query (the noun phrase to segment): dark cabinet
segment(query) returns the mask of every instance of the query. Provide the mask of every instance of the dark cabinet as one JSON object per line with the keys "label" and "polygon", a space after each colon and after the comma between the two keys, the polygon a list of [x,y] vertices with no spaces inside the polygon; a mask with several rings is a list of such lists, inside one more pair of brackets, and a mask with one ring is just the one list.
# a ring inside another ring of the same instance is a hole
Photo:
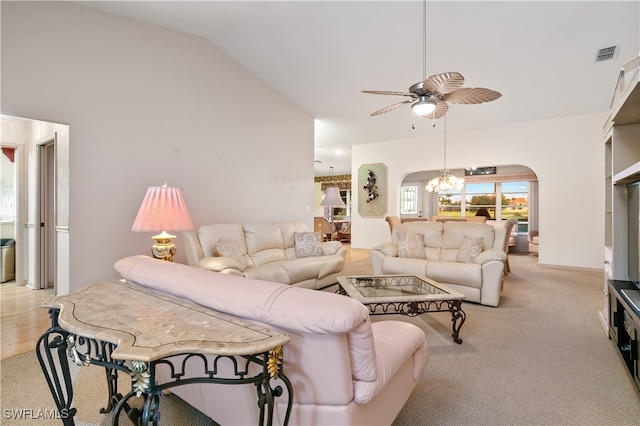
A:
{"label": "dark cabinet", "polygon": [[638,341],[640,337],[640,311],[636,306],[640,290],[630,281],[609,280],[609,304],[610,318],[609,337],[615,344],[637,388],[640,392],[640,346]]}

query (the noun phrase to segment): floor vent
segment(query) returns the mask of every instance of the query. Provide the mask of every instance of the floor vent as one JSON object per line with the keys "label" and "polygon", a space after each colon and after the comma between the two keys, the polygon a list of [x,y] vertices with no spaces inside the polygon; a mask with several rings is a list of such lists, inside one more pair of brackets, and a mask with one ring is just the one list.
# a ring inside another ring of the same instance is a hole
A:
{"label": "floor vent", "polygon": [[612,59],[616,57],[618,52],[618,46],[612,46],[608,47],[599,49],[596,53],[595,62],[600,62]]}

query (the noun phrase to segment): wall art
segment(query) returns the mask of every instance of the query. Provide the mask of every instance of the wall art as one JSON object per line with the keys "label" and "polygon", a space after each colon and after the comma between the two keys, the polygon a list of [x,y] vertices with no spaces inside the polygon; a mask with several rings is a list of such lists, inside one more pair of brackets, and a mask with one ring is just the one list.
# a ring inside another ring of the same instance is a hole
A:
{"label": "wall art", "polygon": [[361,166],[358,171],[358,211],[361,217],[384,217],[387,212],[388,202],[387,179],[387,166],[382,163],[376,163],[372,164],[366,164]]}

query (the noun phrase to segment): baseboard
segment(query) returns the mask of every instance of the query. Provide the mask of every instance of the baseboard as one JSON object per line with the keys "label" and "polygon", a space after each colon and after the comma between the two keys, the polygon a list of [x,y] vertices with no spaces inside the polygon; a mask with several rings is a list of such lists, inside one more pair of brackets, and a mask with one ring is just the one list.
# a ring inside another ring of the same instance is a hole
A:
{"label": "baseboard", "polygon": [[593,268],[573,266],[558,265],[550,264],[538,263],[538,266],[551,269],[555,269],[572,271],[593,272],[599,272],[604,274],[604,268]]}

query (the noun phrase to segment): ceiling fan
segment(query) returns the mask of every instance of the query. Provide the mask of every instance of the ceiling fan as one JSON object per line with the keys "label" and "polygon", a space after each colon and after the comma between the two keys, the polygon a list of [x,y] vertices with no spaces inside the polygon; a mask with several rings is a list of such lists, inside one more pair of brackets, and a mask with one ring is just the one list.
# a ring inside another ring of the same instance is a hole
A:
{"label": "ceiling fan", "polygon": [[448,103],[457,104],[476,104],[495,100],[502,96],[500,92],[484,88],[463,88],[464,78],[459,72],[448,72],[432,75],[426,78],[426,0],[423,0],[423,69],[424,81],[416,83],[409,87],[408,92],[384,91],[375,91],[363,90],[362,93],[398,96],[404,96],[410,98],[373,112],[370,116],[377,116],[397,109],[406,104],[410,104],[414,113],[428,119],[437,119],[442,117],[448,112]]}
{"label": "ceiling fan", "polygon": [[463,88],[464,78],[459,72],[447,72],[436,74],[410,86],[408,92],[382,91],[362,91],[363,93],[402,96],[410,98],[373,112],[370,116],[377,116],[397,109],[409,103],[415,113],[428,119],[437,119],[442,117],[448,112],[448,103],[455,104],[476,104],[493,101],[501,96],[500,92],[484,88]]}

